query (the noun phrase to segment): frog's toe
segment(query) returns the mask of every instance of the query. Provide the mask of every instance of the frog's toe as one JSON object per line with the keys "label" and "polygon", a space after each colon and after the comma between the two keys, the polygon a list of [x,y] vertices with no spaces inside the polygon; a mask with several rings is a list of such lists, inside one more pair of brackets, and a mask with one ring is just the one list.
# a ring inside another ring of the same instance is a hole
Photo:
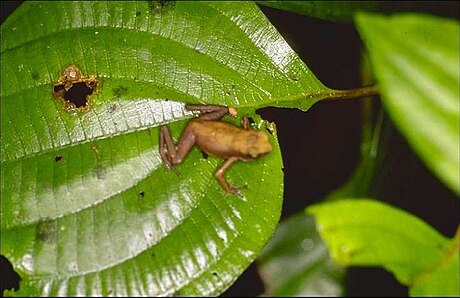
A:
{"label": "frog's toe", "polygon": [[228,191],[227,192],[233,195],[237,195],[242,196],[242,192],[240,188],[236,187],[230,187]]}

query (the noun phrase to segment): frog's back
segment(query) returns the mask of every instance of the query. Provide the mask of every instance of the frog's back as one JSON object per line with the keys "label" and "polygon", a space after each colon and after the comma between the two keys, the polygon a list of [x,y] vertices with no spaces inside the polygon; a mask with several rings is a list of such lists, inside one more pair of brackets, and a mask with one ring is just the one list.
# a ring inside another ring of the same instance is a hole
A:
{"label": "frog's back", "polygon": [[250,159],[255,157],[250,155],[247,148],[251,146],[252,139],[257,138],[258,132],[241,128],[226,122],[209,120],[193,119],[189,125],[195,136],[195,144],[204,151],[209,154],[224,158],[237,157],[244,159]]}

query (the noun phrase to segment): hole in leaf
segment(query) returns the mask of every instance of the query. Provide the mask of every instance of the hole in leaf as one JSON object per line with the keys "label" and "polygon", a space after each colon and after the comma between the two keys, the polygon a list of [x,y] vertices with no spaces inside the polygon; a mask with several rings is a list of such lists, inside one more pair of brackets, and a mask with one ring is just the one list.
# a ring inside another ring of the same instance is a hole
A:
{"label": "hole in leaf", "polygon": [[55,97],[63,99],[65,103],[65,110],[78,109],[82,109],[87,107],[91,96],[96,90],[98,82],[92,75],[88,78],[84,78],[81,73],[80,69],[76,65],[71,65],[66,68],[56,84],[53,87],[53,93]]}
{"label": "hole in leaf", "polygon": [[143,191],[139,192],[139,194],[141,197],[142,199],[145,195],[145,193],[146,192]]}
{"label": "hole in leaf", "polygon": [[10,290],[14,289],[15,291],[19,290],[19,283],[21,279],[20,275],[15,271],[11,263],[7,258],[2,255],[0,255],[0,259],[1,277],[0,282],[1,280],[1,286],[0,293],[2,293],[3,295],[4,290]]}
{"label": "hole in leaf", "polygon": [[91,95],[93,93],[93,89],[89,87],[86,83],[82,82],[77,82],[79,83],[74,83],[72,87],[64,94],[64,99],[71,103],[75,105],[76,109],[77,108],[83,107],[87,105],[87,96]]}
{"label": "hole in leaf", "polygon": [[56,163],[57,162],[61,161],[63,157],[59,155],[56,155],[55,158]]}

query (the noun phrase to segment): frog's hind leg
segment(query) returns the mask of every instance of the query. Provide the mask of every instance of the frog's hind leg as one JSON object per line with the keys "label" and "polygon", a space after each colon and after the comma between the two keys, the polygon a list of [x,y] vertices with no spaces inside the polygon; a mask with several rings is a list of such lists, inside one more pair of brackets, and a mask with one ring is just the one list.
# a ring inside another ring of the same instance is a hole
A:
{"label": "frog's hind leg", "polygon": [[218,120],[220,119],[227,114],[229,114],[234,117],[237,115],[237,111],[233,108],[229,108],[225,106],[215,105],[199,105],[187,104],[186,103],[185,108],[190,111],[199,111],[202,113],[199,117],[200,119],[207,120]]}
{"label": "frog's hind leg", "polygon": [[160,138],[159,142],[160,148],[160,154],[167,168],[174,170],[176,174],[180,175],[178,171],[174,167],[174,165],[180,164],[193,146],[195,141],[194,134],[190,132],[190,127],[186,128],[178,142],[177,145],[175,145],[167,126],[163,125],[160,130]]}
{"label": "frog's hind leg", "polygon": [[159,143],[160,147],[159,151],[163,161],[167,167],[167,168],[172,169],[173,167],[172,160],[175,155],[176,151],[176,149],[174,143],[167,127],[168,126],[162,125],[160,131],[160,139]]}
{"label": "frog's hind leg", "polygon": [[219,169],[215,174],[215,176],[222,187],[227,193],[233,194],[237,194],[239,193],[239,189],[235,187],[229,185],[229,184],[224,176],[226,171],[232,164],[238,160],[240,159],[236,157],[229,157],[225,162]]}

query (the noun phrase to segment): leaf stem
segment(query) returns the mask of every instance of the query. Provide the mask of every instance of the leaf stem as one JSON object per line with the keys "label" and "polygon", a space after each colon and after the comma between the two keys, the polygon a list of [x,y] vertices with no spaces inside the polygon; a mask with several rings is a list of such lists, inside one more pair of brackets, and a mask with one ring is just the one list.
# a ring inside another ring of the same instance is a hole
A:
{"label": "leaf stem", "polygon": [[330,92],[323,92],[310,95],[313,97],[319,97],[323,100],[329,100],[350,99],[359,98],[369,96],[378,95],[379,93],[378,86],[376,85],[367,86],[353,89],[345,90],[333,90]]}

